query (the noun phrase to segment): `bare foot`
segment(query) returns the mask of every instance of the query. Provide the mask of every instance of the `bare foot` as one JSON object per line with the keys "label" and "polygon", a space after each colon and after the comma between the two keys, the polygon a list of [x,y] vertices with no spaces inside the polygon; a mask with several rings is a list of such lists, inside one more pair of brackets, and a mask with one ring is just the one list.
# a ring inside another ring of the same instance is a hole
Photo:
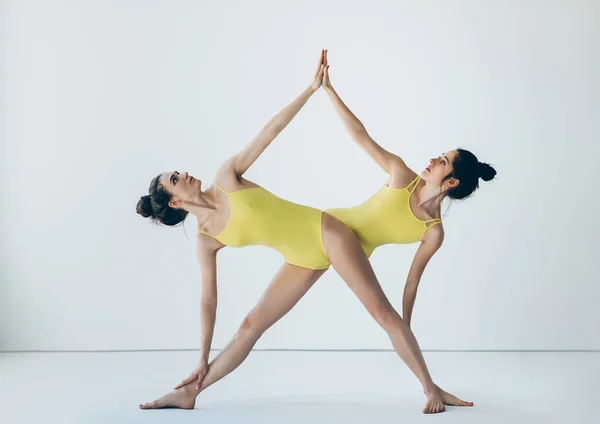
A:
{"label": "bare foot", "polygon": [[442,401],[445,405],[456,406],[466,406],[470,407],[474,405],[473,402],[470,402],[464,401],[451,394],[446,392],[440,388],[436,386],[438,389],[442,399]]}
{"label": "bare foot", "polygon": [[187,386],[174,390],[154,401],[139,405],[140,409],[154,409],[169,408],[190,409],[194,409],[195,405],[195,401],[197,394],[192,384],[188,384]]}
{"label": "bare foot", "polygon": [[444,403],[442,400],[441,390],[435,385],[435,389],[426,394],[427,398],[427,402],[423,410],[423,413],[428,414],[440,413],[445,411]]}

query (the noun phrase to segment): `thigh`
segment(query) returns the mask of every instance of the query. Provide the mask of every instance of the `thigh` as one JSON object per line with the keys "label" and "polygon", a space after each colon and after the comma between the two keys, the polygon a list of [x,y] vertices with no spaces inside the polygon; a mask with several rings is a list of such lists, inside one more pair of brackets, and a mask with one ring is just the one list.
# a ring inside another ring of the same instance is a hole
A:
{"label": "thigh", "polygon": [[371,313],[382,308],[388,309],[392,307],[376,277],[368,258],[354,233],[346,224],[329,214],[324,214],[322,222],[323,243],[327,255],[335,270]]}
{"label": "thigh", "polygon": [[274,277],[254,308],[250,312],[244,321],[244,326],[250,326],[258,331],[263,332],[273,325],[295,306],[300,299],[304,296],[313,285],[327,270],[313,270],[299,267],[285,263]]}

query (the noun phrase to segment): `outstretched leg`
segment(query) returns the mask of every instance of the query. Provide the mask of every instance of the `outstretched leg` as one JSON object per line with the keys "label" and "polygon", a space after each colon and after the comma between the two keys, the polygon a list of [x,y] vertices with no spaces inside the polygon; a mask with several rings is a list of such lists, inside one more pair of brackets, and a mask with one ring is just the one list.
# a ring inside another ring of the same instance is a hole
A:
{"label": "outstretched leg", "polygon": [[243,320],[237,332],[225,348],[210,362],[207,373],[203,380],[199,391],[195,390],[196,382],[191,383],[181,388],[177,389],[154,401],[139,406],[143,409],[172,408],[193,409],[195,405],[195,400],[198,394],[227,375],[238,367],[246,358],[261,335],[294,307],[326,270],[310,270],[285,263],[274,278],[257,304]]}
{"label": "outstretched leg", "polygon": [[322,220],[323,241],[326,252],[335,270],[347,284],[377,322],[387,333],[390,338],[394,348],[398,354],[420,381],[428,400],[424,409],[424,413],[435,413],[444,411],[445,400],[450,399],[450,395],[443,392],[435,385],[429,373],[417,341],[412,332],[389,302],[376,277],[368,259],[355,235],[345,224],[329,214],[324,213]]}

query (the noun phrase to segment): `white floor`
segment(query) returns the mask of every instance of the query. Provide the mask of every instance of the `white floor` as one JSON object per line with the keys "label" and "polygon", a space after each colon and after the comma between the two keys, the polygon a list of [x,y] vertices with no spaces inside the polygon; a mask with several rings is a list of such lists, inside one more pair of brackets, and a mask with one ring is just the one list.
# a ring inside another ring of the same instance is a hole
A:
{"label": "white floor", "polygon": [[128,352],[122,353],[0,353],[0,423],[15,423],[244,423],[400,423],[435,422],[454,423],[600,423],[600,411],[597,405],[600,394],[600,353],[453,353],[427,352],[425,356],[435,381],[446,390],[475,403],[473,408],[450,408],[439,416],[425,416],[421,412],[424,401],[418,382],[394,354],[386,352],[254,352],[238,370],[202,394],[193,411],[168,410],[144,411],[138,409],[138,404],[155,398],[167,392],[188,374],[196,364],[197,352]]}

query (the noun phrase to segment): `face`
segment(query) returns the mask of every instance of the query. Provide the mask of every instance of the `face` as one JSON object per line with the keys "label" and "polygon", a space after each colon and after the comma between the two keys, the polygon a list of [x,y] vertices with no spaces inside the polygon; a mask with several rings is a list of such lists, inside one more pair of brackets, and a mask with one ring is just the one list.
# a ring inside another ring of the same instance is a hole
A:
{"label": "face", "polygon": [[[445,177],[451,173],[453,169],[452,164],[457,154],[456,150],[446,152],[439,156],[440,157],[430,159],[430,163],[421,173],[422,178],[429,183],[440,186]],[[444,181],[444,189],[458,185],[458,179],[453,178]]]}
{"label": "face", "polygon": [[201,190],[201,180],[196,179],[185,172],[182,174],[176,171],[168,173],[163,173],[159,179],[159,182],[173,197],[168,205],[175,208],[181,208],[181,200],[185,201],[190,199]]}

